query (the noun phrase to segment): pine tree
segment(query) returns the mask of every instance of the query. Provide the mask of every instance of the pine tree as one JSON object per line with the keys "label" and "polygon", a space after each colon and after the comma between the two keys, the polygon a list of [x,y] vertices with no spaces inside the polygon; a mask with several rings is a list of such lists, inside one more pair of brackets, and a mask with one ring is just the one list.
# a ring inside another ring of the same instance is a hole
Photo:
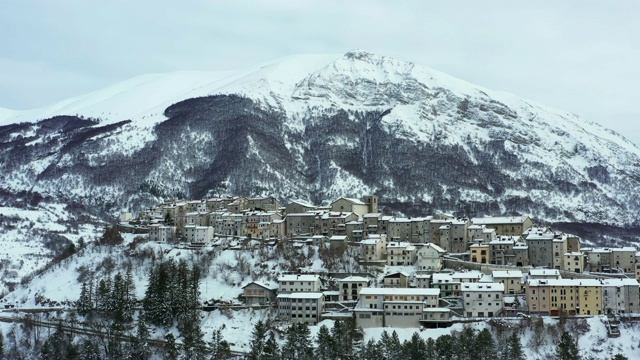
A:
{"label": "pine tree", "polygon": [[515,332],[508,338],[507,342],[506,353],[506,358],[510,360],[522,360],[526,359],[521,343],[520,339]]}
{"label": "pine tree", "polygon": [[4,336],[1,330],[0,333],[0,359],[3,359],[4,357]]}
{"label": "pine tree", "polygon": [[282,358],[285,360],[310,360],[314,358],[313,350],[314,350],[311,344],[310,332],[307,324],[303,322],[304,323],[295,323],[290,326],[287,335],[285,343],[282,350]]}
{"label": "pine tree", "polygon": [[446,334],[438,337],[435,343],[438,358],[444,360],[450,360],[454,359],[455,354],[454,349],[454,344],[455,340],[450,334]]}
{"label": "pine tree", "polygon": [[385,358],[389,360],[398,360],[402,359],[402,345],[399,340],[398,336],[395,329],[390,336],[385,329],[381,336],[380,342],[380,347],[382,351]]}
{"label": "pine tree", "polygon": [[83,360],[101,360],[99,345],[94,341],[88,338],[82,340],[79,346],[79,358]]}
{"label": "pine tree", "polygon": [[79,299],[76,303],[76,307],[79,315],[85,316],[89,315],[92,311],[94,307],[92,297],[92,288],[91,283],[83,282],[81,287],[81,291]]}
{"label": "pine tree", "polygon": [[[322,360],[331,360],[336,358],[336,355],[334,351],[336,347],[334,343],[334,339],[328,329],[326,325],[322,325],[319,330],[317,335],[316,342],[317,345],[315,353],[317,359]],[[335,329],[335,323],[334,326]]]}
{"label": "pine tree", "polygon": [[478,334],[475,340],[476,345],[475,348],[476,353],[475,358],[482,360],[494,360],[497,356],[496,348],[494,340],[489,330],[485,328]]}
{"label": "pine tree", "polygon": [[95,296],[96,298],[96,309],[100,312],[108,312],[112,311],[111,300],[111,281],[108,277],[107,279],[102,279],[99,281]]}
{"label": "pine tree", "polygon": [[199,312],[195,309],[184,315],[182,328],[179,330],[183,339],[183,359],[188,360],[204,360],[206,356],[206,344],[203,338],[203,334],[201,330]]}
{"label": "pine tree", "polygon": [[469,326],[465,326],[461,332],[455,338],[455,352],[459,358],[464,359],[468,359],[475,358],[477,352],[476,341],[476,330]]}
{"label": "pine tree", "polygon": [[173,334],[170,333],[165,336],[166,343],[164,348],[163,359],[166,360],[178,360],[179,356],[179,351]]}
{"label": "pine tree", "polygon": [[130,344],[130,349],[128,352],[128,359],[142,360],[146,360],[151,358],[151,351],[147,342],[149,335],[149,331],[141,316],[138,318],[136,334],[134,338]]}
{"label": "pine tree", "polygon": [[429,338],[426,342],[426,349],[425,360],[435,360],[437,355],[436,349],[436,345],[435,340],[432,339],[434,338]]}
{"label": "pine tree", "polygon": [[265,344],[264,355],[264,360],[280,360],[281,358],[279,347],[274,337],[273,333],[271,333],[268,339]]}
{"label": "pine tree", "polygon": [[212,340],[209,345],[211,351],[211,355],[210,360],[219,360],[230,359],[231,355],[229,343],[223,339],[222,334],[222,328],[217,328],[219,329],[214,330],[212,334]]}
{"label": "pine tree", "polygon": [[260,319],[256,324],[252,332],[251,337],[250,343],[251,349],[248,356],[248,360],[262,360],[263,356],[265,344],[265,339],[267,331],[266,325]]}
{"label": "pine tree", "polygon": [[556,348],[556,358],[560,360],[580,360],[579,350],[575,343],[574,339],[569,333],[565,331],[562,335],[559,343]]}
{"label": "pine tree", "polygon": [[358,352],[356,358],[363,360],[378,360],[384,358],[383,352],[381,346],[379,342],[375,342],[373,339],[369,339],[369,341],[364,344]]}
{"label": "pine tree", "polygon": [[421,360],[425,358],[427,354],[427,350],[425,342],[416,331],[414,333],[409,341],[405,341],[403,345],[404,359]]}

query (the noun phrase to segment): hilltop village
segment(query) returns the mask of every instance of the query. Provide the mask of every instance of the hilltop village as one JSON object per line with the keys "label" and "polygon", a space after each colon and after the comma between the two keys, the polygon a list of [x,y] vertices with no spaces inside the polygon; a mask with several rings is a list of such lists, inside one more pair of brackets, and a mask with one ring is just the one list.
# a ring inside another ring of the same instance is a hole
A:
{"label": "hilltop village", "polygon": [[[528,216],[461,218],[444,215],[410,218],[392,217],[379,212],[377,195],[361,199],[339,198],[326,208],[295,200],[283,207],[274,197],[249,198],[245,197],[213,198],[194,201],[178,200],[166,201],[135,216],[130,213],[121,213],[119,226],[122,231],[147,233],[150,241],[174,243],[195,251],[209,246],[240,250],[274,245],[287,241],[295,247],[319,246],[337,255],[350,251],[365,271],[358,273],[333,273],[330,287],[325,274],[294,272],[282,275],[273,283],[254,281],[244,284],[242,298],[246,305],[275,306],[280,321],[313,325],[325,319],[354,318],[360,327],[447,327],[457,319],[505,316],[561,316],[615,314],[621,316],[640,313],[639,276],[640,253],[634,248],[584,248],[577,236],[558,232],[546,227],[537,227]],[[372,275],[370,269],[375,269],[379,276]]]}

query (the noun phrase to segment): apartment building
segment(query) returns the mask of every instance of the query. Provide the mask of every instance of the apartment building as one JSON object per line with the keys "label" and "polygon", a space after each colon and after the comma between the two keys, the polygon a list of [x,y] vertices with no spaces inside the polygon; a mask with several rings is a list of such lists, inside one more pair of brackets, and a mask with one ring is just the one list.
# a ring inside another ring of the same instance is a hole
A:
{"label": "apartment building", "polygon": [[474,225],[484,225],[488,228],[493,228],[496,230],[496,234],[500,236],[506,235],[507,236],[519,236],[533,226],[532,220],[527,216],[512,216],[510,217],[494,217],[472,218],[471,221]]}
{"label": "apartment building", "polygon": [[278,278],[279,288],[279,294],[297,292],[320,292],[322,283],[321,282],[319,275],[314,275],[306,274],[298,275],[292,274],[290,275],[284,275]]}
{"label": "apartment building", "polygon": [[636,279],[622,278],[601,279],[602,286],[603,302],[603,309],[606,313],[611,314],[640,313],[639,284]]}
{"label": "apartment building", "polygon": [[149,241],[166,242],[175,240],[176,226],[169,226],[161,224],[153,224],[149,226]]}
{"label": "apartment building", "polygon": [[500,283],[462,283],[461,286],[462,297],[464,304],[465,317],[492,317],[498,314],[503,308],[504,285]]}
{"label": "apartment building", "polygon": [[360,246],[360,259],[363,261],[378,261],[383,260],[386,255],[387,240],[387,236],[384,234],[370,234],[368,238],[361,241]]}
{"label": "apartment building", "polygon": [[529,228],[523,235],[528,247],[528,254],[529,264],[532,266],[541,267],[554,268],[553,246],[553,242],[555,235],[550,229],[544,228]]}
{"label": "apartment building", "polygon": [[521,271],[515,270],[507,270],[505,271],[492,271],[492,276],[494,282],[503,284],[505,294],[519,294],[523,292],[523,275]]}
{"label": "apartment building", "polygon": [[416,261],[416,255],[417,249],[413,244],[406,242],[389,242],[386,247],[387,253],[387,265],[392,266],[401,266],[414,265]]}
{"label": "apartment building", "polygon": [[581,252],[569,252],[564,254],[564,258],[562,270],[569,271],[577,273],[581,273],[584,269],[585,265],[584,256]]}
{"label": "apartment building", "polygon": [[563,313],[570,315],[597,315],[603,313],[602,283],[598,280],[592,279],[538,279],[536,280],[528,280],[525,293],[529,312],[533,314],[557,316]]}
{"label": "apartment building", "polygon": [[425,308],[438,308],[440,290],[436,289],[398,288],[363,288],[360,293],[360,300],[354,311],[357,324],[363,328],[376,327],[384,327],[388,326],[397,328],[418,327]]}
{"label": "apartment building", "polygon": [[324,295],[320,292],[295,292],[291,293],[281,293],[277,295],[278,309],[278,316],[280,320],[295,323],[300,323],[304,322],[310,325],[317,325],[321,320],[322,313],[324,309]]}
{"label": "apartment building", "polygon": [[441,269],[443,263],[442,259],[445,253],[444,249],[435,244],[431,243],[428,243],[423,246],[419,247],[416,252],[416,260],[415,265],[417,270],[426,271],[426,270],[437,271]]}
{"label": "apartment building", "polygon": [[367,278],[358,276],[350,276],[345,278],[338,280],[338,285],[340,294],[339,301],[348,301],[359,300],[360,291],[364,288],[368,287],[371,279]]}
{"label": "apartment building", "polygon": [[452,274],[444,273],[433,273],[431,280],[431,287],[440,290],[441,297],[460,296],[461,294],[460,290],[461,286],[461,281],[457,279],[455,280],[453,279]]}

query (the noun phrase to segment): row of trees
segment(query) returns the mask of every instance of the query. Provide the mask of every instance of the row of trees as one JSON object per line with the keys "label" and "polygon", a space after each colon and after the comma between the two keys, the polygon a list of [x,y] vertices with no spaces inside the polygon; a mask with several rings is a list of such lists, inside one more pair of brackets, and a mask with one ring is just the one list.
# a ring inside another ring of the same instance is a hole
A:
{"label": "row of trees", "polygon": [[90,319],[97,315],[103,317],[110,318],[117,324],[127,324],[133,322],[133,314],[137,301],[135,291],[135,284],[132,277],[131,268],[123,275],[120,271],[111,278],[102,278],[96,283],[91,280],[82,283],[80,296],[76,304],[76,306],[80,315],[86,316]]}

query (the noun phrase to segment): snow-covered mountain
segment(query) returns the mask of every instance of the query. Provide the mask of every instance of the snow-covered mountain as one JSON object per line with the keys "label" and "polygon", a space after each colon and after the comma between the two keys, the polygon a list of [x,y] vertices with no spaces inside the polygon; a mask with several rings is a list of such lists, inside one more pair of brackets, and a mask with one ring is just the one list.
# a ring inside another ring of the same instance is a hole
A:
{"label": "snow-covered mountain", "polygon": [[284,200],[294,198],[320,202],[346,195],[378,194],[389,211],[397,210],[410,215],[445,209],[470,215],[485,214],[524,213],[548,222],[589,222],[622,226],[639,226],[640,149],[616,133],[577,116],[501,92],[491,91],[415,64],[355,50],[343,55],[307,55],[290,57],[252,69],[227,72],[183,72],[141,76],[110,87],[48,107],[27,111],[0,110],[0,186],[8,199],[37,193],[53,202],[86,204],[113,213],[125,209],[135,210],[165,196],[182,195],[198,199],[224,183],[231,194],[273,194]]}

